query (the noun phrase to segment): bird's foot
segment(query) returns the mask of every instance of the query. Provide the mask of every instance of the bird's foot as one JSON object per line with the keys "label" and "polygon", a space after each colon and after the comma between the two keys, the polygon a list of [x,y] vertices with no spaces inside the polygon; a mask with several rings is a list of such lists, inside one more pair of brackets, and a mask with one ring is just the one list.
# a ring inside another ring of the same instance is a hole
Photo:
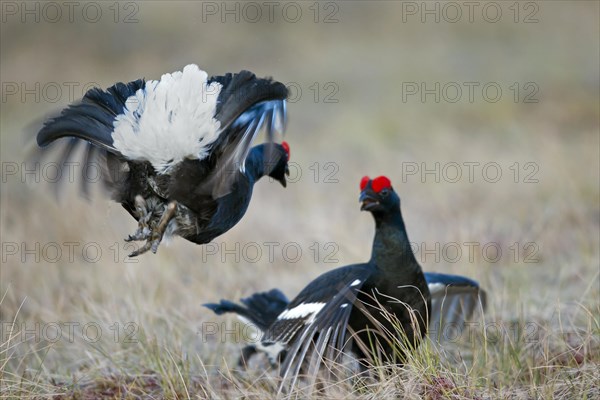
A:
{"label": "bird's foot", "polygon": [[153,213],[148,211],[148,207],[146,201],[140,194],[135,197],[135,211],[138,221],[138,228],[133,235],[129,235],[125,240],[126,242],[147,240],[151,234],[151,230],[149,226],[149,223]]}
{"label": "bird's foot", "polygon": [[[129,257],[134,257],[144,253],[150,250],[154,253],[156,253],[169,223],[175,215],[177,208],[177,202],[171,201],[165,208],[165,210],[157,224],[152,224],[147,233],[143,239],[131,239],[134,240],[147,240],[143,246],[129,254]],[[140,226],[142,223],[140,218],[140,220]]]}

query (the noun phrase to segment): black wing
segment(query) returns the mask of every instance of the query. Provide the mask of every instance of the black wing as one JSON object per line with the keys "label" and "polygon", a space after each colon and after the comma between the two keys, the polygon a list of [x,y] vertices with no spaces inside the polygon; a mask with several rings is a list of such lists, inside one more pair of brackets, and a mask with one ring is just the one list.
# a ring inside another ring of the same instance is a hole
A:
{"label": "black wing", "polygon": [[241,299],[242,305],[226,300],[222,300],[218,303],[208,303],[203,305],[219,315],[226,313],[234,313],[246,319],[251,323],[255,325],[262,331],[266,331],[276,319],[279,314],[284,311],[289,303],[289,301],[283,293],[277,289],[273,289],[267,292],[256,293],[246,298]]}
{"label": "black wing", "polygon": [[[116,117],[123,112],[127,98],[134,95],[136,91],[144,87],[146,82],[142,79],[126,83],[118,83],[104,91],[98,88],[88,90],[81,101],[66,108],[59,115],[48,120],[37,134],[37,144],[43,148],[60,139],[55,145],[59,152],[57,160],[63,164],[72,161],[78,154],[83,147],[83,155],[79,165],[82,175],[82,192],[87,195],[90,179],[86,174],[92,171],[101,175],[103,182],[109,186],[124,179],[126,172],[121,162],[122,156],[113,145],[112,133],[114,128],[113,124]],[[42,153],[37,153],[34,157],[42,159]]]}
{"label": "black wing", "polygon": [[333,270],[320,276],[309,284],[286,308],[269,328],[263,337],[262,344],[264,348],[285,349],[286,355],[281,365],[280,374],[282,378],[281,390],[288,381],[291,388],[295,384],[301,367],[311,348],[313,349],[309,362],[308,376],[314,377],[324,359],[335,359],[344,348],[348,321],[357,295],[364,283],[373,272],[368,264],[357,264]]}
{"label": "black wing", "polygon": [[[253,140],[261,128],[266,125],[268,141],[272,141],[276,130],[283,131],[286,117],[285,102],[287,95],[287,88],[282,84],[269,79],[260,79],[250,72],[244,71],[237,74],[230,74],[209,78],[208,83],[217,82],[222,85],[218,98],[214,117],[220,122],[218,137],[210,146],[208,159],[197,160],[193,166],[202,179],[194,181],[203,187],[204,194],[216,198],[228,193],[237,175],[231,172],[239,169],[244,170],[244,162]],[[105,91],[97,88],[89,90],[80,102],[72,105],[63,110],[60,115],[49,120],[38,133],[37,140],[39,146],[44,147],[60,138],[67,138],[61,158],[63,162],[70,161],[80,144],[94,147],[87,150],[84,157],[85,162],[99,161],[108,181],[125,181],[127,174],[126,168],[115,161],[125,159],[115,146],[113,140],[114,124],[117,117],[125,113],[127,99],[135,95],[137,91],[146,89],[146,82],[141,79],[128,83],[118,83]],[[117,164],[115,170],[106,173],[106,169]],[[125,178],[119,175],[115,178],[110,174],[125,173]],[[165,191],[164,183],[157,182],[163,192]],[[142,163],[146,159],[135,159]]]}
{"label": "black wing", "polygon": [[284,132],[286,123],[286,100],[288,91],[284,84],[270,79],[260,79],[247,70],[239,73],[213,77],[209,79],[209,83],[216,81],[222,85],[218,100],[215,118],[220,122],[220,133],[218,138],[212,146],[211,155],[213,172],[211,178],[202,185],[215,198],[222,197],[230,191],[232,184],[236,177],[235,171],[245,172],[245,160],[258,133],[262,127],[266,125],[267,141],[272,142],[276,132]]}
{"label": "black wing", "polygon": [[38,146],[43,147],[60,138],[67,137],[82,139],[104,150],[117,154],[119,153],[113,146],[112,133],[114,129],[113,123],[116,117],[123,112],[127,98],[135,94],[136,90],[144,88],[145,81],[142,79],[127,83],[118,83],[104,91],[98,88],[93,88],[86,92],[81,102],[73,104],[62,111],[60,115],[47,121],[37,135]]}
{"label": "black wing", "polygon": [[436,339],[438,341],[442,341],[444,334],[446,328],[458,327],[462,328],[466,322],[470,320],[478,309],[484,311],[486,304],[486,292],[482,290],[477,282],[468,278],[461,276],[427,272],[425,275],[431,295],[431,305],[429,325],[429,336]]}

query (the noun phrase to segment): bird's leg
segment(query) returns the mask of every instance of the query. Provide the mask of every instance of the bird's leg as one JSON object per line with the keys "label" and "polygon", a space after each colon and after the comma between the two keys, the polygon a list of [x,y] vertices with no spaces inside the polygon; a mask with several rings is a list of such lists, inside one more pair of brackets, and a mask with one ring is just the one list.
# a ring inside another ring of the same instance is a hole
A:
{"label": "bird's leg", "polygon": [[146,236],[147,242],[141,247],[130,254],[129,257],[134,257],[150,250],[154,253],[156,253],[167,227],[169,223],[175,216],[177,208],[177,202],[172,200],[165,208],[165,210],[157,224],[153,224],[148,235]]}
{"label": "bird's leg", "polygon": [[135,197],[135,211],[138,221],[138,227],[134,234],[129,236],[125,240],[126,242],[145,240],[149,238],[151,231],[148,224],[152,216],[152,212],[149,212],[146,201],[140,194]]}
{"label": "bird's leg", "polygon": [[169,223],[174,217],[176,213],[177,207],[177,202],[172,200],[166,207],[165,211],[161,217],[158,224],[157,228],[152,230],[152,237],[151,235],[152,242],[151,249],[153,253],[156,253],[159,245],[161,241]]}

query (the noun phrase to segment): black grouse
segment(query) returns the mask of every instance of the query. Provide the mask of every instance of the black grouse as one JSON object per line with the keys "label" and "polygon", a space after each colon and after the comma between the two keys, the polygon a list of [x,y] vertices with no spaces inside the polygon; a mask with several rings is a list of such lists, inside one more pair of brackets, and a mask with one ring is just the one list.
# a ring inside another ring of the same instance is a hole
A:
{"label": "black grouse", "polygon": [[[283,133],[286,123],[286,99],[288,92],[284,84],[270,79],[260,79],[249,71],[210,77],[195,65],[188,65],[182,71],[163,75],[160,80],[138,80],[127,83],[117,83],[105,91],[97,88],[89,90],[80,102],[69,106],[58,116],[47,121],[37,136],[38,145],[43,148],[61,137],[65,145],[61,158],[64,162],[69,161],[80,143],[85,144],[84,168],[93,163],[101,169],[103,181],[113,200],[119,202],[138,222],[138,230],[126,240],[147,241],[129,256],[136,256],[149,250],[156,251],[164,235],[177,235],[198,244],[204,244],[232,228],[245,214],[251,198],[253,186],[262,176],[270,176],[285,186],[290,152],[287,143],[275,143],[275,133]],[[252,143],[264,125],[267,133],[267,142],[253,147]]]}
{"label": "black grouse", "polygon": [[[367,263],[350,265],[327,272],[311,282],[289,303],[283,294],[276,289],[266,293],[260,293],[243,300],[241,305],[226,301],[205,305],[217,313],[234,312],[253,323],[264,333],[259,344],[245,348],[243,356],[248,356],[258,350],[266,352],[272,361],[282,360],[280,373],[284,382],[289,378],[293,387],[308,352],[312,348],[308,376],[315,376],[322,359],[334,359],[341,351],[350,350],[362,361],[371,358],[373,349],[382,361],[403,363],[404,354],[394,341],[394,336],[404,335],[405,349],[415,348],[426,333],[430,313],[440,321],[457,312],[460,302],[465,306],[461,314],[469,314],[478,304],[478,285],[471,280],[439,274],[431,274],[428,281],[414,255],[407,235],[400,208],[400,199],[392,187],[389,178],[381,176],[372,180],[365,176],[361,181],[361,209],[372,213],[376,226],[371,258]],[[350,349],[345,348],[349,336],[353,338]],[[434,294],[432,299],[430,286]]]}
{"label": "black grouse", "polygon": [[[431,308],[429,314],[428,336],[437,343],[454,337],[445,337],[457,333],[452,329],[463,329],[465,325],[474,315],[479,307],[485,308],[486,294],[476,281],[463,276],[430,272],[424,272],[431,296]],[[279,315],[285,311],[291,301],[278,289],[272,289],[267,292],[256,293],[246,298],[240,299],[241,304],[222,299],[219,303],[209,303],[204,305],[218,315],[229,313],[237,314],[239,318],[255,327],[264,334],[275,321]],[[245,366],[252,356],[260,352],[263,347],[250,344],[243,348],[237,365]],[[281,353],[277,359],[271,359],[272,362],[278,362],[282,357]]]}

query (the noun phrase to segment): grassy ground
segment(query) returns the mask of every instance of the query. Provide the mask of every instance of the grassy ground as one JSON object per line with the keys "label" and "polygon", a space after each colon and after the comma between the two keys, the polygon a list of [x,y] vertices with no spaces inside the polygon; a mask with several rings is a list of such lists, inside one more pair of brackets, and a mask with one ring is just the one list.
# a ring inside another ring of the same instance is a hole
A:
{"label": "grassy ground", "polygon": [[[294,24],[290,13],[252,23],[253,14],[241,14],[239,23],[203,3],[121,3],[117,17],[110,3],[96,3],[103,13],[96,23],[76,12],[71,23],[66,14],[54,24],[50,8],[21,22],[20,8],[3,8],[0,69],[2,74],[1,155],[0,384],[0,397],[114,398],[275,398],[275,380],[262,370],[239,374],[234,366],[240,347],[254,336],[232,318],[218,318],[200,306],[204,302],[241,297],[277,286],[291,296],[324,270],[368,259],[373,231],[371,216],[358,210],[358,182],[363,175],[389,175],[402,200],[403,214],[418,257],[425,270],[461,274],[477,279],[488,292],[489,306],[485,319],[466,329],[443,348],[423,345],[405,367],[369,378],[330,383],[319,395],[329,398],[597,398],[600,394],[600,262],[599,7],[597,2],[558,2],[518,3],[518,18],[511,3],[501,2],[502,19],[494,24],[477,8],[470,23],[464,3],[462,19],[453,23],[416,14],[401,3],[328,3],[320,6],[316,24],[313,3],[296,3],[303,15]],[[39,165],[38,175],[28,173],[25,135],[33,122],[81,96],[84,85],[95,83],[104,87],[118,80],[153,79],[193,61],[212,74],[245,68],[284,81],[298,93],[289,106],[290,120],[288,132],[296,174],[287,189],[266,180],[258,184],[248,214],[234,229],[203,248],[177,238],[156,253],[129,262],[123,238],[134,230],[136,221],[97,192],[89,202],[78,197],[74,183],[64,186],[56,202],[48,164]],[[478,89],[487,85],[502,88],[502,97],[494,103]],[[434,88],[440,82],[439,103],[434,95],[408,94],[416,87]],[[466,82],[478,83],[470,102]],[[459,101],[453,101],[456,85],[464,91]],[[133,11],[135,23],[122,20]],[[338,22],[323,23],[327,15]]]}

